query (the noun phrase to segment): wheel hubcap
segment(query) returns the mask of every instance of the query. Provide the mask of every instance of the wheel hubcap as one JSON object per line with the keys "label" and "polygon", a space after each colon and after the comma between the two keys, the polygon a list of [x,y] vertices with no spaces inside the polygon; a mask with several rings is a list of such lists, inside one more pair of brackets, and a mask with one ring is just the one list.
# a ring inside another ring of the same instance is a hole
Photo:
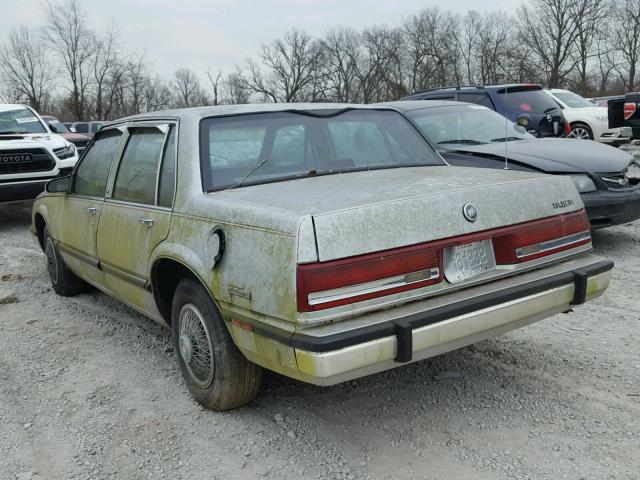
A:
{"label": "wheel hubcap", "polygon": [[215,370],[214,362],[213,347],[211,339],[203,317],[197,307],[192,304],[186,304],[181,308],[179,319],[179,337],[178,341],[180,354],[183,361],[192,379],[202,388],[208,387],[212,382]]}
{"label": "wheel hubcap", "polygon": [[45,250],[45,254],[47,259],[47,269],[50,276],[51,280],[54,285],[58,283],[58,260],[56,255],[54,246],[52,240],[48,237],[46,244]]}
{"label": "wheel hubcap", "polygon": [[569,137],[574,138],[587,140],[591,138],[588,132],[585,128],[581,127],[577,127],[572,129],[569,135]]}

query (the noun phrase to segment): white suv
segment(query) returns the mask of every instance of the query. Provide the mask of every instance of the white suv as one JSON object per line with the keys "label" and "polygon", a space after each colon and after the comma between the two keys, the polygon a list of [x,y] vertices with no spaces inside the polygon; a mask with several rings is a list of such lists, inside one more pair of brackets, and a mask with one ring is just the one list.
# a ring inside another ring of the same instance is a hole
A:
{"label": "white suv", "polygon": [[28,106],[13,104],[0,104],[0,203],[29,200],[34,198],[43,191],[46,182],[53,178],[69,174],[78,160],[78,154],[75,146],[50,130],[48,126],[36,112]]}
{"label": "white suv", "polygon": [[590,101],[571,91],[562,89],[546,89],[545,92],[551,96],[561,107],[563,115],[570,125],[570,132],[567,136],[570,138],[575,138],[587,140],[593,140],[617,146],[621,144],[626,143],[630,140],[630,129],[626,128],[609,128],[608,123],[608,111],[606,107],[599,107]]}

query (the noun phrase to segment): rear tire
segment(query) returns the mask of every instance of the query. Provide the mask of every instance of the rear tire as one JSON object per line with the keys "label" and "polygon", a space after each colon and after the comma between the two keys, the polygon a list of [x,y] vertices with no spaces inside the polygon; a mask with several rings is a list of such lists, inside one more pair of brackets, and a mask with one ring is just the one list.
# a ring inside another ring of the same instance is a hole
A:
{"label": "rear tire", "polygon": [[262,371],[261,367],[248,361],[236,347],[216,307],[209,294],[200,283],[187,277],[178,284],[172,303],[171,323],[176,355],[183,377],[194,399],[206,408],[218,411],[233,409],[249,403],[256,397],[261,383]]}
{"label": "rear tire", "polygon": [[73,296],[88,291],[88,284],[70,270],[65,263],[58,250],[46,226],[43,233],[43,239],[44,251],[47,261],[47,268],[54,291],[61,296]]}
{"label": "rear tire", "polygon": [[572,138],[586,140],[593,140],[594,138],[593,132],[589,126],[583,123],[578,122],[571,125],[571,130],[567,138]]}

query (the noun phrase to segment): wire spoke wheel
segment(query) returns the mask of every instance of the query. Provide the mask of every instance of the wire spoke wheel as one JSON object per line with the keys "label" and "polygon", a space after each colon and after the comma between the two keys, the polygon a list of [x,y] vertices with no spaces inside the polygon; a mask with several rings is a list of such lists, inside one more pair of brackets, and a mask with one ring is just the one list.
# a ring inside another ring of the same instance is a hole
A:
{"label": "wire spoke wheel", "polygon": [[569,138],[573,138],[585,140],[589,140],[590,138],[590,134],[589,132],[586,128],[579,126],[572,128],[568,136]]}
{"label": "wire spoke wheel", "polygon": [[207,388],[213,381],[215,370],[214,354],[212,341],[204,319],[198,308],[193,303],[187,303],[182,307],[179,317],[179,351],[182,359],[189,373],[196,384],[202,388]]}
{"label": "wire spoke wheel", "polygon": [[58,260],[52,240],[49,236],[46,241],[45,249],[45,253],[47,261],[47,270],[50,276],[51,280],[54,285],[58,283],[59,269]]}

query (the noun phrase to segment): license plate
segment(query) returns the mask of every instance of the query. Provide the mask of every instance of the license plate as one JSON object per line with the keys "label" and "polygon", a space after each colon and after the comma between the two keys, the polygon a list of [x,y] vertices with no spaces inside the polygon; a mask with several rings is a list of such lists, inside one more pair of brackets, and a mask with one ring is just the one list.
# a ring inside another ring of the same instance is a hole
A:
{"label": "license plate", "polygon": [[491,240],[483,240],[466,244],[450,247],[444,249],[444,274],[447,280],[451,283],[457,283],[477,276],[481,274],[495,269],[496,263],[492,242]]}

